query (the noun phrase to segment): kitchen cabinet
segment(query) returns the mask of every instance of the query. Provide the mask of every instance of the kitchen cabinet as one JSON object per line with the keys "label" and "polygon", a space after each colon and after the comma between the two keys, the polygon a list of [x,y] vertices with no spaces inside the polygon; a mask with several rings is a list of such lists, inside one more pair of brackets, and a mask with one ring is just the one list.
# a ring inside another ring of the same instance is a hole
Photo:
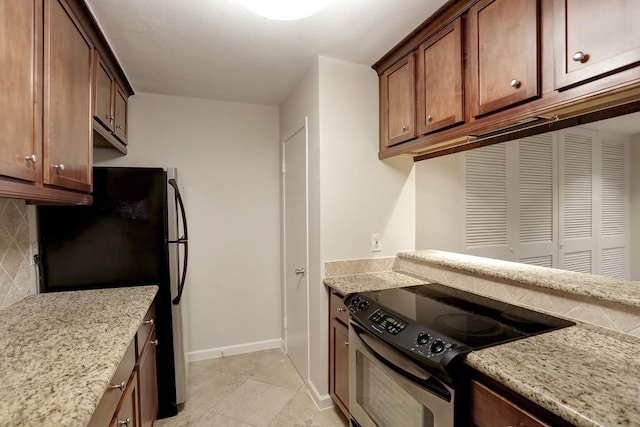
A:
{"label": "kitchen cabinet", "polygon": [[540,44],[539,31],[540,25],[539,0],[482,0],[472,7],[468,12],[471,44],[469,51],[470,57],[470,82],[471,92],[470,97],[473,116],[485,115],[535,98],[540,96]]}
{"label": "kitchen cabinet", "polygon": [[553,0],[553,15],[555,74],[555,88],[560,90],[606,76],[621,70],[640,64],[640,8],[635,0],[620,0],[603,2],[595,0]]}
{"label": "kitchen cabinet", "polygon": [[91,108],[91,94],[93,45],[64,0],[45,0],[44,27],[45,31],[44,80],[44,141],[43,145],[44,183],[60,187],[86,192],[91,192],[92,147],[90,114]]}
{"label": "kitchen cabinet", "polygon": [[155,306],[152,304],[114,375],[89,423],[89,427],[111,426],[148,427],[153,426],[158,414],[156,359],[156,348],[157,344],[155,326]]}
{"label": "kitchen cabinet", "polygon": [[417,52],[417,116],[418,134],[425,134],[464,122],[463,73],[462,18],[456,20],[420,46]]}
{"label": "kitchen cabinet", "polygon": [[549,427],[550,425],[543,422],[515,404],[505,397],[476,381],[471,380],[471,401],[472,407],[471,412],[473,425],[477,427],[492,427],[498,425],[526,427]]}
{"label": "kitchen cabinet", "polygon": [[342,297],[338,294],[332,291],[330,295],[330,314],[329,318],[330,332],[330,341],[329,345],[330,349],[329,365],[330,379],[330,394],[337,405],[348,419],[349,417],[349,370],[348,331],[349,313],[346,307],[342,302]]}
{"label": "kitchen cabinet", "polygon": [[126,144],[127,140],[127,101],[128,95],[120,86],[113,73],[97,51],[96,50],[94,61],[94,96],[93,109],[94,127],[101,126],[102,133],[117,138],[119,143]]}
{"label": "kitchen cabinet", "polygon": [[41,9],[41,3],[37,0],[22,1],[0,0],[0,39],[3,47],[0,51],[0,61],[3,65],[0,75],[0,109],[3,113],[3,118],[0,122],[0,175],[36,183],[40,179],[42,159],[41,158],[39,98],[41,73],[39,67],[40,61],[37,54],[37,34],[39,26],[38,13]]}
{"label": "kitchen cabinet", "polygon": [[385,145],[390,146],[406,141],[415,137],[415,110],[416,102],[415,79],[415,64],[414,55],[411,54],[404,58],[380,76],[380,114],[381,136]]}

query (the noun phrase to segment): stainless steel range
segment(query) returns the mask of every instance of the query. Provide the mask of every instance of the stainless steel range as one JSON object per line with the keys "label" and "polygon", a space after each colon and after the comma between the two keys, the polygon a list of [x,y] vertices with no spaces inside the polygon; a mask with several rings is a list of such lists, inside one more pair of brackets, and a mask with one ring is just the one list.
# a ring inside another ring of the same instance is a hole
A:
{"label": "stainless steel range", "polygon": [[344,300],[352,315],[349,334],[350,394],[350,408],[353,426],[370,427],[445,427],[468,425],[467,378],[463,364],[464,356],[471,351],[574,325],[569,321],[438,284],[350,294]]}

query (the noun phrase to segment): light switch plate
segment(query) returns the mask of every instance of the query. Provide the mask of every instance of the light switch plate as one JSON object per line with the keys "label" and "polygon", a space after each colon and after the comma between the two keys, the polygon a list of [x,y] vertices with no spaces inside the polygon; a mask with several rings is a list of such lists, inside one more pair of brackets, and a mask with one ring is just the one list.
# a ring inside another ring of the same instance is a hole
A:
{"label": "light switch plate", "polygon": [[371,236],[371,251],[374,252],[379,252],[382,250],[381,247],[381,233],[372,233]]}

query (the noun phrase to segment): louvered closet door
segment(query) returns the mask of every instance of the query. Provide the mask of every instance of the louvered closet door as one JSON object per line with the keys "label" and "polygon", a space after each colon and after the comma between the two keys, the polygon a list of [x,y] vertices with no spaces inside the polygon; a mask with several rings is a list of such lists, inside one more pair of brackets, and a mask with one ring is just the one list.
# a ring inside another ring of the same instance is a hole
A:
{"label": "louvered closet door", "polygon": [[559,158],[560,166],[559,181],[560,185],[559,192],[559,268],[567,270],[588,273],[596,273],[596,261],[594,229],[593,198],[594,188],[593,176],[598,167],[594,165],[592,148],[593,142],[593,132],[586,132],[579,129],[559,132]]}
{"label": "louvered closet door", "polygon": [[599,254],[596,273],[628,280],[630,271],[629,260],[629,207],[628,202],[629,198],[628,171],[627,162],[629,158],[629,141],[622,137],[603,136],[600,144],[601,160],[601,196],[602,200],[600,218],[601,220],[598,247]]}
{"label": "louvered closet door", "polygon": [[507,144],[503,143],[472,150],[466,152],[465,167],[465,251],[469,254],[506,260],[511,259],[507,236],[508,231],[507,212]]}
{"label": "louvered closet door", "polygon": [[517,242],[514,249],[516,260],[523,263],[547,267],[557,267],[557,246],[556,242],[557,218],[557,207],[553,189],[557,187],[557,157],[555,156],[557,133],[548,133],[519,140],[517,144],[517,186],[518,192],[516,207],[516,231]]}

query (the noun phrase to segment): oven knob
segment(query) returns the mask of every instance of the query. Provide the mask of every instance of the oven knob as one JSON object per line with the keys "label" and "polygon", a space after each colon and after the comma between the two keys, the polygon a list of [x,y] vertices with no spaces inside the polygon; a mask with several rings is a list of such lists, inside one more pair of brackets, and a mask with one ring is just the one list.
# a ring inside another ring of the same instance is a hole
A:
{"label": "oven knob", "polygon": [[368,308],[369,304],[367,301],[363,300],[361,301],[359,301],[359,303],[357,305],[358,310],[362,311]]}
{"label": "oven knob", "polygon": [[430,338],[429,334],[422,332],[418,334],[417,339],[416,341],[418,345],[423,345],[427,343],[430,339]]}
{"label": "oven knob", "polygon": [[436,339],[433,343],[430,348],[431,352],[435,354],[441,353],[445,348],[445,344],[442,340],[438,339]]}

